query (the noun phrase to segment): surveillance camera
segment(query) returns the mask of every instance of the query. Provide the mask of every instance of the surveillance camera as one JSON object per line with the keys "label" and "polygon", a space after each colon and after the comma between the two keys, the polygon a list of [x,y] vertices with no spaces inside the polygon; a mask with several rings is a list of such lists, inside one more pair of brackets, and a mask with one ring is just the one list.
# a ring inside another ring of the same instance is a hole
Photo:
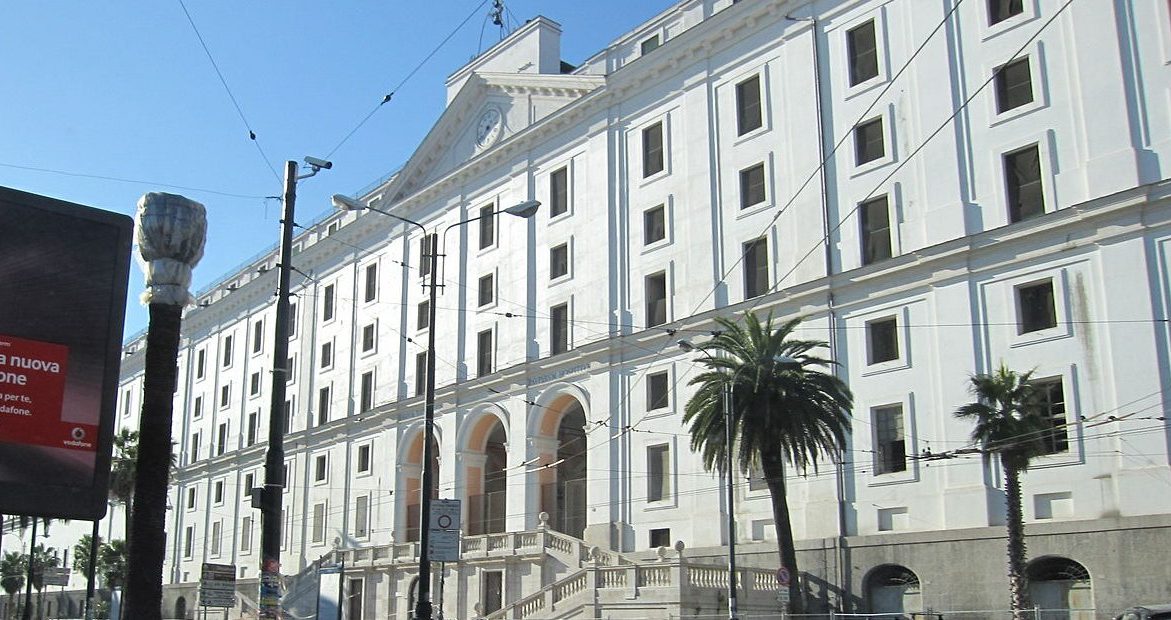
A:
{"label": "surveillance camera", "polygon": [[325,160],[309,156],[304,157],[305,164],[306,163],[316,168],[323,169],[327,169],[327,170],[332,168],[332,162]]}

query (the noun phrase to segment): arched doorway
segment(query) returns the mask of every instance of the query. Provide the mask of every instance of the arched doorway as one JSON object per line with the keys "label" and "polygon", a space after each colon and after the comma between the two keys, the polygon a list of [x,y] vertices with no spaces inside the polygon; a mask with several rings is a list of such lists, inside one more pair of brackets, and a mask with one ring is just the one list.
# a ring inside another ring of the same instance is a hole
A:
{"label": "arched doorway", "polygon": [[1051,556],[1037,559],[1030,563],[1026,570],[1029,586],[1030,601],[1042,610],[1037,620],[1090,620],[1094,618],[1094,605],[1091,579],[1087,570],[1079,563],[1068,558]]}
{"label": "arched doorway", "polygon": [[[505,532],[507,523],[507,432],[502,422],[494,415],[487,415],[475,425],[469,441],[467,478],[468,482],[468,534],[475,535]],[[478,451],[482,458],[475,458]]]}
{"label": "arched doorway", "polygon": [[574,400],[565,410],[558,428],[557,439],[558,443],[554,509],[551,513],[551,524],[554,529],[577,538],[583,538],[586,521],[586,492],[587,458],[584,408]]}
{"label": "arched doorway", "polygon": [[[404,541],[409,542],[419,541],[420,533],[419,529],[421,509],[422,465],[424,456],[423,441],[424,433],[420,430],[412,441],[408,450],[404,464],[405,476],[406,501],[403,528],[405,534]],[[439,495],[439,443],[433,439],[432,443],[430,468],[432,472],[431,489],[431,499],[437,499]]]}
{"label": "arched doorway", "polygon": [[174,617],[178,619],[187,619],[187,602],[185,597],[181,596],[175,601],[174,612]]}
{"label": "arched doorway", "polygon": [[916,574],[907,568],[899,565],[884,565],[874,569],[866,578],[865,583],[866,598],[871,613],[884,613],[901,614],[922,611],[922,599],[919,579]]}

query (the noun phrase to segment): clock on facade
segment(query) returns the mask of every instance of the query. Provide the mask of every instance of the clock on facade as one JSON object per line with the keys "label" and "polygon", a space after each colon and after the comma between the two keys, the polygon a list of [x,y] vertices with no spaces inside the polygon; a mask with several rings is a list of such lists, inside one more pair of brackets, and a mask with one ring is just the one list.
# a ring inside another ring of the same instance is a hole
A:
{"label": "clock on facade", "polygon": [[492,145],[500,136],[502,132],[503,116],[500,110],[494,106],[490,106],[482,112],[477,122],[475,135],[477,147],[484,148]]}

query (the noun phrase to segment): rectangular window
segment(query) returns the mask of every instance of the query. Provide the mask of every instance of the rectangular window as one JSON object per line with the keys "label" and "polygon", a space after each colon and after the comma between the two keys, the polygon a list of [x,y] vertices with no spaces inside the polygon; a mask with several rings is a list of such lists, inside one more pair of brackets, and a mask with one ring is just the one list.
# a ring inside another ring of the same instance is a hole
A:
{"label": "rectangular window", "polygon": [[230,404],[230,398],[231,388],[230,384],[221,387],[220,404],[220,408],[227,408]]}
{"label": "rectangular window", "polygon": [[553,172],[550,176],[550,217],[555,217],[568,211],[569,204],[568,171],[565,166]]}
{"label": "rectangular window", "polygon": [[297,332],[297,305],[294,303],[289,303],[289,310],[287,320],[288,337],[291,339],[295,337]]}
{"label": "rectangular window", "polygon": [[329,284],[324,287],[322,298],[322,321],[329,321],[334,318],[335,310],[335,285]]}
{"label": "rectangular window", "polygon": [[656,34],[644,40],[640,44],[640,55],[645,55],[661,46],[661,40],[659,35]]}
{"label": "rectangular window", "polygon": [[415,395],[418,396],[424,395],[426,388],[427,378],[428,356],[426,352],[421,352],[416,355],[415,372]]}
{"label": "rectangular window", "polygon": [[644,211],[644,245],[648,245],[665,239],[666,228],[665,215],[665,205],[659,205]]}
{"label": "rectangular window", "polygon": [[643,177],[646,178],[663,171],[665,166],[662,122],[658,122],[642,130],[642,145]]}
{"label": "rectangular window", "polygon": [[1036,404],[1042,417],[1046,419],[1048,427],[1041,438],[1046,454],[1054,454],[1069,451],[1069,439],[1062,377],[1056,377],[1051,379],[1036,380],[1032,382],[1036,389]]}
{"label": "rectangular window", "polygon": [[205,377],[206,367],[206,349],[199,349],[196,354],[196,362],[195,375],[196,379],[202,379]]}
{"label": "rectangular window", "polygon": [[429,301],[423,301],[417,305],[416,326],[418,330],[423,330],[429,328],[430,318],[430,305]]}
{"label": "rectangular window", "polygon": [[873,413],[876,446],[875,457],[875,475],[891,473],[906,471],[906,446],[902,405],[891,405],[874,408]]}
{"label": "rectangular window", "polygon": [[419,259],[419,271],[421,276],[429,275],[431,272],[433,256],[437,247],[437,233],[425,234],[420,240]]}
{"label": "rectangular window", "polygon": [[233,354],[233,338],[231,334],[224,337],[222,345],[222,365],[224,368],[231,366]]}
{"label": "rectangular window", "polygon": [[650,373],[647,377],[646,397],[647,401],[647,410],[651,411],[665,408],[669,406],[669,381],[667,372]]}
{"label": "rectangular window", "polygon": [[656,528],[649,531],[649,538],[650,548],[655,549],[661,547],[670,547],[672,543],[670,541],[670,528]]}
{"label": "rectangular window", "polygon": [[378,286],[378,274],[377,263],[366,266],[365,270],[364,293],[364,301],[369,302],[373,301],[377,298]]}
{"label": "rectangular window", "polygon": [[357,460],[357,464],[356,468],[359,473],[367,473],[371,471],[372,463],[372,446],[369,444],[365,444],[358,447]]}
{"label": "rectangular window", "polygon": [[871,321],[866,323],[868,359],[868,364],[875,364],[899,359],[899,347],[897,327],[897,319],[892,317]]}
{"label": "rectangular window", "polygon": [[762,126],[762,115],[760,77],[756,75],[736,85],[736,104],[738,135],[743,135],[757,129]]}
{"label": "rectangular window", "polygon": [[359,410],[363,412],[368,411],[374,407],[374,394],[375,388],[374,375],[374,371],[368,371],[361,376],[360,387],[360,403]]}
{"label": "rectangular window", "polygon": [[1042,215],[1045,211],[1041,180],[1039,150],[1037,144],[1005,155],[1004,159],[1005,180],[1010,222],[1018,222]]}
{"label": "rectangular window", "polygon": [[297,368],[295,356],[289,356],[286,361],[286,383],[293,383],[296,378],[296,372]]}
{"label": "rectangular window", "polygon": [[320,426],[329,422],[329,411],[331,403],[331,388],[327,386],[319,389],[317,420],[317,425]]}
{"label": "rectangular window", "polygon": [[766,191],[765,168],[763,162],[750,167],[739,172],[740,191],[740,208],[744,209],[765,202],[766,198]]}
{"label": "rectangular window", "polygon": [[563,243],[550,249],[550,279],[554,279],[568,275],[569,265],[568,243]]}
{"label": "rectangular window", "polygon": [[216,480],[213,485],[213,504],[218,505],[223,503],[224,499],[224,485],[222,480]]}
{"label": "rectangular window", "polygon": [[187,494],[186,507],[188,510],[192,510],[196,509],[197,505],[197,489],[194,487],[189,487],[187,490]]}
{"label": "rectangular window", "polygon": [[357,538],[366,538],[369,534],[369,496],[363,495],[356,498],[354,509],[354,530],[353,535]]}
{"label": "rectangular window", "polygon": [[1025,57],[1009,63],[996,70],[995,79],[997,110],[999,114],[1030,103],[1034,100],[1029,59]]}
{"label": "rectangular window", "polygon": [[485,249],[491,247],[495,242],[495,209],[494,205],[490,204],[480,208],[479,213],[479,249]]}
{"label": "rectangular window", "polygon": [[217,456],[221,456],[226,452],[228,437],[228,424],[225,422],[219,424],[217,430],[216,453]]}
{"label": "rectangular window", "polygon": [[481,606],[483,610],[482,615],[488,615],[501,609],[503,601],[504,588],[503,587],[503,571],[495,570],[485,570],[480,574],[482,575],[481,590]]}
{"label": "rectangular window", "polygon": [[241,518],[240,550],[243,552],[247,552],[251,550],[252,542],[252,522],[253,518],[250,516],[245,516]]}
{"label": "rectangular window", "polygon": [[320,360],[321,368],[325,369],[333,366],[333,342],[329,341],[322,343],[321,347]]}
{"label": "rectangular window", "polygon": [[324,454],[315,456],[314,465],[314,482],[325,482],[328,476],[328,462],[327,455]]}
{"label": "rectangular window", "polygon": [[129,416],[132,408],[132,400],[131,402],[132,395],[131,390],[126,390],[123,395],[123,409],[122,413],[123,417]]}
{"label": "rectangular window", "polygon": [[871,120],[863,122],[857,125],[854,130],[856,157],[856,165],[862,165],[880,159],[885,156],[883,121],[882,117],[878,117]]}
{"label": "rectangular window", "polygon": [[249,414],[248,421],[248,425],[246,437],[246,442],[248,446],[254,445],[257,441],[259,429],[259,412],[253,412]]}
{"label": "rectangular window", "polygon": [[376,345],[376,323],[371,323],[366,325],[362,328],[361,345],[361,351],[365,353],[373,351]]}
{"label": "rectangular window", "polygon": [[1052,280],[1044,281],[1016,287],[1017,307],[1017,318],[1018,334],[1029,333],[1055,327],[1057,322],[1054,290]]}
{"label": "rectangular window", "polygon": [[494,300],[494,274],[488,274],[479,278],[478,285],[478,306],[482,307],[492,304]]}
{"label": "rectangular window", "polygon": [[863,203],[859,206],[859,215],[861,231],[861,249],[862,263],[866,265],[892,257],[892,244],[889,217],[888,197],[882,196]]}
{"label": "rectangular window", "polygon": [[875,23],[872,19],[847,32],[847,45],[850,85],[856,85],[878,76],[878,60]]}
{"label": "rectangular window", "polygon": [[646,277],[644,281],[646,312],[646,327],[653,327],[667,322],[667,293],[666,272],[660,272]]}
{"label": "rectangular window", "polygon": [[292,399],[286,399],[283,409],[283,415],[282,432],[286,434],[290,433],[292,428],[293,408]]}
{"label": "rectangular window", "polygon": [[988,4],[989,20],[990,24],[996,24],[1022,13],[1023,11],[1024,0],[988,0]]}
{"label": "rectangular window", "polygon": [[196,396],[194,400],[193,405],[192,415],[193,419],[198,419],[202,417],[203,411],[203,396]]}
{"label": "rectangular window", "polygon": [[261,384],[261,375],[259,371],[251,373],[249,381],[249,394],[253,396],[260,394]]}
{"label": "rectangular window", "polygon": [[252,345],[252,353],[260,353],[263,349],[263,342],[264,326],[263,321],[258,321],[253,324]]}
{"label": "rectangular window", "polygon": [[189,449],[189,463],[194,463],[198,461],[200,454],[201,433],[197,432],[192,434]]}
{"label": "rectangular window", "polygon": [[493,331],[490,329],[479,333],[477,337],[477,376],[484,376],[492,373],[493,349]]}
{"label": "rectangular window", "polygon": [[558,354],[566,352],[569,347],[569,326],[568,303],[563,303],[551,308],[550,313],[550,348],[551,354]]}
{"label": "rectangular window", "polygon": [[651,446],[647,448],[647,502],[654,502],[667,500],[671,494],[670,474],[671,470],[670,463],[670,446],[664,445]]}
{"label": "rectangular window", "polygon": [[193,556],[194,536],[194,526],[187,526],[184,531],[183,550],[183,554],[184,558],[190,558]]}
{"label": "rectangular window", "polygon": [[311,537],[311,543],[321,543],[325,541],[326,515],[326,503],[318,503],[313,506],[312,516]]}
{"label": "rectangular window", "polygon": [[745,299],[750,299],[768,293],[771,287],[769,276],[769,271],[767,245],[767,239],[763,237],[742,244],[743,255],[744,283]]}

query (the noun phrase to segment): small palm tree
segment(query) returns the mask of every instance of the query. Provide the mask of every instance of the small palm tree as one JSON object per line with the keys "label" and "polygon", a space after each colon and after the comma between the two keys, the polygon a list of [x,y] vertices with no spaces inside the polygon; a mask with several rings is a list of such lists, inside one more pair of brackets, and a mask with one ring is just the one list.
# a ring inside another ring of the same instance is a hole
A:
{"label": "small palm tree", "polygon": [[123,428],[114,436],[109,485],[109,497],[113,502],[124,506],[125,532],[129,533],[135,484],[135,477],[139,436],[138,432]]}
{"label": "small palm tree", "polygon": [[105,587],[111,590],[125,586],[128,552],[126,541],[119,539],[115,539],[102,545],[99,551],[97,569],[101,576]]}
{"label": "small palm tree", "polygon": [[17,551],[12,551],[4,554],[3,558],[0,562],[0,587],[9,595],[9,610],[14,612],[18,600],[16,596],[24,586],[27,569],[27,558],[24,554]]}
{"label": "small palm tree", "polygon": [[[814,353],[828,344],[818,340],[801,340],[791,337],[801,318],[775,325],[771,313],[763,323],[749,310],[741,323],[728,318],[716,318],[721,330],[714,338],[698,347],[707,355],[698,361],[708,368],[688,383],[700,386],[685,407],[684,422],[690,424],[691,448],[699,452],[707,469],[721,468],[726,461],[724,388],[731,384],[733,402],[731,416],[734,457],[743,473],[756,469],[762,472],[771,497],[781,564],[796,578],[798,570],[786,493],[785,464],[802,469],[816,467],[823,453],[834,454],[843,449],[851,424],[852,392],[841,379],[824,371],[836,363]],[[793,611],[804,610],[798,579],[792,580],[789,591]]]}
{"label": "small palm tree", "polygon": [[1027,470],[1033,458],[1045,453],[1044,435],[1052,427],[1039,405],[1041,393],[1029,381],[1033,372],[1017,373],[1002,364],[995,372],[987,374],[976,374],[970,378],[969,390],[977,400],[961,407],[954,412],[955,417],[975,422],[971,437],[985,452],[998,454],[1002,465],[1006,498],[1006,523],[1010,603],[1015,618],[1020,618],[1029,605],[1025,573],[1026,549],[1022,512],[1020,474]]}

